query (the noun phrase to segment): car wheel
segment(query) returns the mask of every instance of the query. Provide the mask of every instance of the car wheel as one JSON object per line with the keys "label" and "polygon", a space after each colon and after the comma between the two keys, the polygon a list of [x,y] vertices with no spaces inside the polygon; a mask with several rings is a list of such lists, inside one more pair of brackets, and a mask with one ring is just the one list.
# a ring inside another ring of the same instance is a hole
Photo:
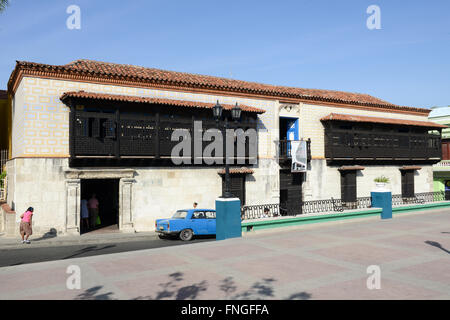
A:
{"label": "car wheel", "polygon": [[182,241],[190,241],[193,237],[193,231],[190,229],[185,229],[180,232],[179,237]]}

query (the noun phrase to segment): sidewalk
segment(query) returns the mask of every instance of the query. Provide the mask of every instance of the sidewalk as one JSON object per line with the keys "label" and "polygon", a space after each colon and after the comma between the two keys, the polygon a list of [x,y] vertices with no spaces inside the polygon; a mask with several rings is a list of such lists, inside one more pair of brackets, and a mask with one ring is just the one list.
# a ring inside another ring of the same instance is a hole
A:
{"label": "sidewalk", "polygon": [[153,232],[125,233],[118,232],[106,233],[98,232],[99,230],[81,235],[62,235],[32,236],[30,238],[31,244],[23,245],[20,236],[12,238],[3,236],[0,233],[0,250],[24,248],[24,246],[31,247],[47,247],[69,245],[99,244],[115,242],[135,241],[150,240],[158,239],[157,233]]}
{"label": "sidewalk", "polygon": [[[355,219],[352,223],[317,224],[313,227],[298,227],[294,229],[251,233],[242,238],[196,243],[187,245],[96,256],[0,268],[0,299],[235,299],[440,299],[450,299],[450,211],[441,209],[425,211],[420,214],[396,216],[389,220],[372,219],[362,221]],[[380,267],[380,289],[368,289],[368,266]],[[67,284],[73,268],[81,270],[81,289],[68,289]]]}

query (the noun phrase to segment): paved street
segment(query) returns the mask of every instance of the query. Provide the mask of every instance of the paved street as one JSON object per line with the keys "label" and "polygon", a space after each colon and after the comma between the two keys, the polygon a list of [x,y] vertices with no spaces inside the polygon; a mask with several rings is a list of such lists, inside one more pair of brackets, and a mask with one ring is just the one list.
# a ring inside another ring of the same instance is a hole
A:
{"label": "paved street", "polygon": [[[0,267],[20,265],[23,264],[83,257],[140,250],[166,247],[170,246],[191,244],[177,239],[160,239],[154,234],[148,236],[135,239],[128,238],[124,239],[111,237],[105,241],[93,242],[85,244],[75,244],[67,245],[63,240],[61,245],[57,245],[56,241],[50,243],[43,243],[33,242],[29,245],[25,244],[11,245],[3,247],[0,254]],[[193,243],[207,241],[215,241],[215,237],[203,237],[194,239]]]}
{"label": "paved street", "polygon": [[[70,259],[0,268],[0,299],[331,299],[450,299],[450,212],[446,210],[431,210],[416,213],[395,215],[392,220],[368,219],[310,225],[286,229],[274,229],[264,232],[257,232],[238,239],[199,242],[187,245],[84,257],[76,256]],[[70,265],[77,265],[81,271],[81,289],[68,290],[66,284],[69,275],[65,272]],[[367,268],[372,265],[379,266],[381,271],[381,289],[368,290],[367,285]]]}

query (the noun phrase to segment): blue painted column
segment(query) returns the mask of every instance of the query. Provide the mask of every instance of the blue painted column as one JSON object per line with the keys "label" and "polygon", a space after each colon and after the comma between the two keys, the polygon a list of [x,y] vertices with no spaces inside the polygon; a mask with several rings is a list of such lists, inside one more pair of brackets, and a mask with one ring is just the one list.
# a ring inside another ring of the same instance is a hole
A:
{"label": "blue painted column", "polygon": [[216,240],[224,240],[224,239],[240,237],[242,236],[241,217],[241,213],[240,198],[217,198],[216,201]]}
{"label": "blue painted column", "polygon": [[381,217],[381,219],[391,219],[392,217],[392,195],[390,191],[378,191],[376,190],[371,192],[372,203],[372,207],[382,208]]}

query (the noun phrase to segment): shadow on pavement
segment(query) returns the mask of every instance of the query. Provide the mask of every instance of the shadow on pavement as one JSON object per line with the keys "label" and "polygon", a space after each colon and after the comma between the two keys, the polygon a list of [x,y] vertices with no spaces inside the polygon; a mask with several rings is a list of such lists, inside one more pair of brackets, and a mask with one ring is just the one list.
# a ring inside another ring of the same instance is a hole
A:
{"label": "shadow on pavement", "polygon": [[99,293],[103,286],[97,286],[86,290],[75,298],[75,300],[113,300],[112,296],[113,294],[112,292],[104,293]]}
{"label": "shadow on pavement", "polygon": [[[158,284],[160,290],[153,296],[140,296],[133,299],[134,300],[150,300],[173,299],[177,300],[196,299],[200,293],[208,289],[208,282],[205,280],[185,286],[181,286],[184,274],[180,272],[176,272],[169,275],[169,280],[166,282]],[[232,277],[222,279],[219,288],[225,295],[225,299],[238,300],[254,300],[275,299],[273,284],[277,279],[269,278],[263,279],[254,283],[251,287],[246,290],[239,292],[237,290],[237,286]],[[291,295],[283,300],[306,300],[311,298],[311,294],[304,292],[300,292]]]}
{"label": "shadow on pavement", "polygon": [[433,246],[440,249],[445,252],[449,254],[450,254],[450,251],[442,247],[440,243],[433,241],[425,241],[426,244]]}
{"label": "shadow on pavement", "polygon": [[57,232],[55,228],[51,228],[51,229],[39,238],[33,239],[32,240],[33,242],[42,241],[40,240],[45,240],[57,237]]}
{"label": "shadow on pavement", "polygon": [[99,248],[96,247],[98,246],[90,246],[82,249],[69,256],[62,258],[65,259],[70,259],[80,255],[82,255],[86,253],[95,251],[99,251],[110,248],[116,247],[116,245],[109,245]]}

